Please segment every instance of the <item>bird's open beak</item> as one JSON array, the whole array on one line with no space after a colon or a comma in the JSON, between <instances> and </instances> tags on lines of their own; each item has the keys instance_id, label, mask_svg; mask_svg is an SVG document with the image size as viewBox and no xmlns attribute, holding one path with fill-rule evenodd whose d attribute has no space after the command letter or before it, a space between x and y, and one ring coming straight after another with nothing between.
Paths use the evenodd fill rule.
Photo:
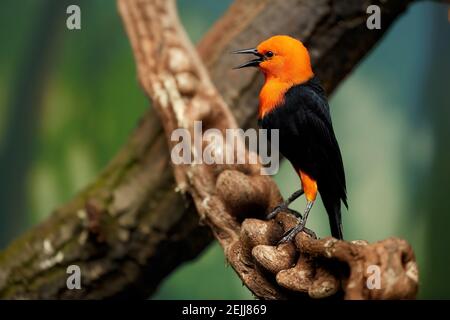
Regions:
<instances>
[{"instance_id":1,"label":"bird's open beak","mask_svg":"<svg viewBox=\"0 0 450 320\"><path fill-rule=\"evenodd\" d=\"M248 67L258 67L259 65L263 60L263 55L258 52L256 48L251 48L253 49L248 49L240 50L232 52L234 54L253 54L257 56L258 58L251 60L238 66L233 68L234 69L238 69Z\"/></svg>"}]
</instances>

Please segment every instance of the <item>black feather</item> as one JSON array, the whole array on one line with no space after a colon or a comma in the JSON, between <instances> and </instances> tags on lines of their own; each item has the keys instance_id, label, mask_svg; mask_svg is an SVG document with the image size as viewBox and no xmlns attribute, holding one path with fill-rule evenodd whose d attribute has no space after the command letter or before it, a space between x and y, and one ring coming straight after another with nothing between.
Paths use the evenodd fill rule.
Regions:
<instances>
[{"instance_id":1,"label":"black feather","mask_svg":"<svg viewBox=\"0 0 450 320\"><path fill-rule=\"evenodd\" d=\"M341 200L347 208L346 183L344 169L340 149L334 133L326 95L317 78L313 78L305 83L291 87L285 94L283 102L259 120L260 127L267 129L279 129L280 137L280 151L292 164L296 170L301 170L317 181L318 189L329 217L331 230L334 237L342 239Z\"/></svg>"}]
</instances>

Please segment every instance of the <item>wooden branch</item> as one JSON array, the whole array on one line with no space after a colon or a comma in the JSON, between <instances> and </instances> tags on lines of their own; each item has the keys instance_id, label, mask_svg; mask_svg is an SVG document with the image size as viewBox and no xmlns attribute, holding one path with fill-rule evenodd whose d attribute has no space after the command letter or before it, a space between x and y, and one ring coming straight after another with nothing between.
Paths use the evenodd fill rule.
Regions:
<instances>
[{"instance_id":1,"label":"wooden branch","mask_svg":"<svg viewBox=\"0 0 450 320\"><path fill-rule=\"evenodd\" d=\"M244 221L241 233L245 235L241 241L257 265L275 277L277 283L284 288L312 298L326 298L331 296L347 299L414 299L418 289L418 269L412 249L406 241L396 238L391 238L371 244L361 240L346 242L329 237L317 240L305 233L297 235L295 245L291 243L274 246L274 235L281 235L296 224L296 220L292 215L280 214L275 222L250 219ZM247 243L251 239L257 239ZM376 281L378 274L380 278Z\"/></svg>"},{"instance_id":2,"label":"wooden branch","mask_svg":"<svg viewBox=\"0 0 450 320\"><path fill-rule=\"evenodd\" d=\"M151 99L160 116L170 145L174 145L170 138L174 129L183 128L194 134L193 121L202 121L204 125L203 131L215 127L225 134L225 129L238 128L228 108L214 87L202 63L179 23L174 2L165 0L144 1L128 0L119 0L119 10L123 19L135 56L140 83ZM238 258L241 249L233 247L239 243L239 224L236 218L236 212L229 209L233 202L224 201L224 190L231 182L236 188L230 191L230 196L235 202L243 195L248 198L257 198L260 202L253 202L244 208L273 207L281 200L278 190L269 177L259 175L260 166L241 165L237 166L196 164L175 166L174 171L179 190L192 196L202 221L210 227L223 248L227 259L248 287L256 296L268 298L279 298L283 296L261 274ZM227 180L230 176L239 178L242 184L236 184L235 179ZM259 214L264 214L264 210L259 209Z\"/></svg>"},{"instance_id":3,"label":"wooden branch","mask_svg":"<svg viewBox=\"0 0 450 320\"><path fill-rule=\"evenodd\" d=\"M150 109L126 144L106 169L91 185L53 213L46 221L15 241L0 256L0 298L77 298L148 297L162 279L181 263L196 256L212 239L207 228L198 225L198 219L189 197L185 198L176 192L165 136L152 108ZM248 127L255 123L256 92L259 80L250 72L244 75L229 72L229 67L235 64L226 53L233 49L254 45L271 33L289 33L301 37L314 48L313 55L316 71L329 90L335 87L339 82L375 43L388 26L405 8L409 1L390 1L381 2L383 29L369 33L362 29L366 22L361 20L367 6L366 1L328 2L314 0L250 1L238 0L199 45L199 52L211 75L214 83L238 120L239 126ZM65 282L67 277L66 269L69 264L78 264L82 270L82 290L67 290ZM249 183L248 179L231 170L230 179L222 172L221 181ZM343 46L351 40L351 50Z\"/></svg>"},{"instance_id":4,"label":"wooden branch","mask_svg":"<svg viewBox=\"0 0 450 320\"><path fill-rule=\"evenodd\" d=\"M247 287L260 299L276 299L293 298L298 294L306 293L313 298L324 298L339 294L347 298L415 298L418 283L417 268L412 250L404 240L394 238L372 245L344 242L331 238L320 240L312 239L304 233L296 236L296 244L286 244L275 247L274 242L297 223L297 219L289 215L281 216L278 222L253 219L246 219L240 224L243 218L254 217L263 217L282 200L278 188L268 176L261 175L261 166L248 164L232 165L199 163L188 165L176 165L174 168L178 189L191 195L202 221L208 225L223 248L226 258ZM182 128L194 135L194 121L202 121L205 130L212 128L219 129L225 136L225 130L237 128L235 120L210 80L208 74L180 24L176 12L174 1L162 0L145 1L129 0L119 0L119 9L133 47L140 83L152 101L163 123L169 145L176 145L170 138L173 131ZM378 268L381 276L380 287L372 291L367 281L371 266ZM227 153L226 147L215 144L215 153ZM275 278L262 270L275 271ZM295 265L294 260L299 254L300 258ZM195 150L191 147L192 157Z\"/></svg>"},{"instance_id":5,"label":"wooden branch","mask_svg":"<svg viewBox=\"0 0 450 320\"><path fill-rule=\"evenodd\" d=\"M196 257L208 243L211 236L207 228L199 226L197 216L192 206L176 192L168 156L167 144L161 132L159 120L148 113L143 119L128 143L99 177L96 182L52 214L47 220L11 244L0 256L0 298L53 299L87 299L147 297L164 277L182 262ZM82 275L82 290L66 290L67 266L73 264L80 266Z\"/></svg>"}]
</instances>

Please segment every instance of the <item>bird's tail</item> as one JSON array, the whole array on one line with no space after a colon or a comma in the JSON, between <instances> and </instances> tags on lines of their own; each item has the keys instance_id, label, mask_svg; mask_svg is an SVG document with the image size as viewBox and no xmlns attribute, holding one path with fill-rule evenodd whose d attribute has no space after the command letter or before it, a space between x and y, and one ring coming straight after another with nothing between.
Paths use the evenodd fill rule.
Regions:
<instances>
[{"instance_id":1,"label":"bird's tail","mask_svg":"<svg viewBox=\"0 0 450 320\"><path fill-rule=\"evenodd\" d=\"M329 222L332 236L338 239L343 240L343 231L341 215L341 201L340 197L333 196L321 193L321 197L329 218Z\"/></svg>"}]
</instances>

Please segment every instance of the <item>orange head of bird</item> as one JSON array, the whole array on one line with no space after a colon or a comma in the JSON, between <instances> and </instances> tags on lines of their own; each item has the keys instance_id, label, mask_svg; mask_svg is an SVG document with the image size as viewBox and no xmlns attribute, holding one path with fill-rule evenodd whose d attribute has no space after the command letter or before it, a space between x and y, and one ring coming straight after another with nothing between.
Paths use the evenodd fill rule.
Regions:
<instances>
[{"instance_id":1,"label":"orange head of bird","mask_svg":"<svg viewBox=\"0 0 450 320\"><path fill-rule=\"evenodd\" d=\"M302 42L289 36L283 35L276 35L262 42L255 48L235 51L236 54L253 54L257 57L235 68L238 69L248 67L258 67L264 74L267 79L276 79L285 83L298 84L309 80L313 75L308 51L305 47Z\"/></svg>"}]
</instances>

